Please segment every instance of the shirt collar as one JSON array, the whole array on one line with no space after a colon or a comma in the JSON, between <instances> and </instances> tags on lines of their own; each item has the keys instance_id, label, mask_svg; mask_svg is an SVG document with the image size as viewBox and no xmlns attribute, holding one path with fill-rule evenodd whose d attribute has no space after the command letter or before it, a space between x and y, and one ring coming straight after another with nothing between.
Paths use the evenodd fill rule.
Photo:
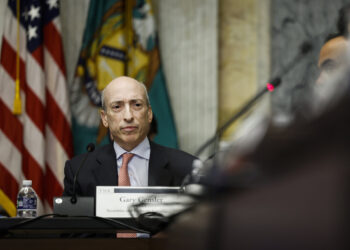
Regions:
<instances>
[{"instance_id":1,"label":"shirt collar","mask_svg":"<svg viewBox=\"0 0 350 250\"><path fill-rule=\"evenodd\" d=\"M149 160L150 156L150 144L148 139L147 136L144 140L133 149L129 152L125 150L122 148L114 141L113 146L116 154L116 158L119 159L124 153L128 152L128 153L132 153L138 156L147 160Z\"/></svg>"}]
</instances>

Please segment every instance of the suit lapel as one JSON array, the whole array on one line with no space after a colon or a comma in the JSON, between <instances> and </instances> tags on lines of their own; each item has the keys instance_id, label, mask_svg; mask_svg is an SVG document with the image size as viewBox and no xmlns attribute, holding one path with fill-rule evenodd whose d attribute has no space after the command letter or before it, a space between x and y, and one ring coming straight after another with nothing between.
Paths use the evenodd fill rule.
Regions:
<instances>
[{"instance_id":1,"label":"suit lapel","mask_svg":"<svg viewBox=\"0 0 350 250\"><path fill-rule=\"evenodd\" d=\"M97 185L110 186L118 186L118 179L116 159L115 150L114 152L113 144L108 144L100 149L96 157L96 161L97 163L93 170ZM149 165L148 186L168 186L172 185L172 176L170 171L168 168L169 160L166 153L162 148L162 147L150 141L151 151Z\"/></svg>"},{"instance_id":2,"label":"suit lapel","mask_svg":"<svg viewBox=\"0 0 350 250\"><path fill-rule=\"evenodd\" d=\"M150 141L151 151L149 164L149 168L148 185L151 186L166 186L171 185L171 174L168 168L168 163L169 161L165 153L160 146Z\"/></svg>"},{"instance_id":3,"label":"suit lapel","mask_svg":"<svg viewBox=\"0 0 350 250\"><path fill-rule=\"evenodd\" d=\"M93 171L94 174L98 185L110 186L114 186L118 185L118 181L117 183L118 177L117 170L116 155L113 146L113 144L109 144L103 147L102 147L100 151L96 157L97 164Z\"/></svg>"}]
</instances>

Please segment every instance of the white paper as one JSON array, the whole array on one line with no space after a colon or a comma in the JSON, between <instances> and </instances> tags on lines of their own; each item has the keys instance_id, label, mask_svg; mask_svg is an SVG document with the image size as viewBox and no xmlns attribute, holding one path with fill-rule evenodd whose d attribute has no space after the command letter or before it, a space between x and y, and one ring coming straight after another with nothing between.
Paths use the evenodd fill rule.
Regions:
<instances>
[{"instance_id":1,"label":"white paper","mask_svg":"<svg viewBox=\"0 0 350 250\"><path fill-rule=\"evenodd\" d=\"M108 186L96 186L96 216L111 218L131 218L130 209L131 206L138 205L139 211L140 213L151 212L157 212L164 216L168 216L182 211L192 205L195 200L187 195L179 193L180 187L130 187ZM134 213L134 216L139 215Z\"/></svg>"}]
</instances>

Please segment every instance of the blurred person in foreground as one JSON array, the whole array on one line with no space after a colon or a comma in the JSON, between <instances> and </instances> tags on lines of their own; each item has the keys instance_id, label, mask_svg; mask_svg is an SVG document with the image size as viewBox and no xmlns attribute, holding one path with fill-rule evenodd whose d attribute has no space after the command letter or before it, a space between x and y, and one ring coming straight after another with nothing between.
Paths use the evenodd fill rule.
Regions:
<instances>
[{"instance_id":1,"label":"blurred person in foreground","mask_svg":"<svg viewBox=\"0 0 350 250\"><path fill-rule=\"evenodd\" d=\"M348 237L349 230L350 164L350 111L350 89L348 84L347 88L342 89L344 96L333 105L329 106L320 114L311 121L296 122L287 128L277 129L271 126L253 151L239 157L240 160L231 165L225 166L221 172L212 183L212 189L207 198L190 212L179 217L176 223L171 226L168 232L169 240L169 249L217 249L346 249L350 247ZM349 83L348 76L341 80ZM235 154L229 150L226 154Z\"/></svg>"},{"instance_id":2,"label":"blurred person in foreground","mask_svg":"<svg viewBox=\"0 0 350 250\"><path fill-rule=\"evenodd\" d=\"M325 43L321 48L318 61L318 67L320 71L318 78L317 77L311 104L313 112L313 116L316 114L322 113L325 108L338 100L343 94L344 89L347 89L348 82L347 81L347 74L349 74L349 41L347 38L348 34L348 30L346 27L350 26L344 22L348 22L348 18L344 18L350 13L350 4L341 9L338 24L339 33L336 36L332 35L327 38Z\"/></svg>"},{"instance_id":3,"label":"blurred person in foreground","mask_svg":"<svg viewBox=\"0 0 350 250\"><path fill-rule=\"evenodd\" d=\"M193 210L179 217L176 223L169 228L169 249L226 249L350 249L348 237L349 230L350 192L350 129L350 87L347 40L343 37L338 37L326 43L320 54L319 64L328 77L322 76L318 83L319 90L315 92L315 99L311 98L317 108L310 115L310 119L295 120L293 124L283 128L278 128L270 124L260 140L244 150L235 150L235 146L224 153L211 168L219 168L216 175L209 176L210 190L202 203L194 207Z\"/></svg>"},{"instance_id":4,"label":"blurred person in foreground","mask_svg":"<svg viewBox=\"0 0 350 250\"><path fill-rule=\"evenodd\" d=\"M346 65L346 61L348 57L348 41L350 30L350 4L345 4L339 11L337 22L337 33L331 34L327 37L325 42L320 51L318 65L320 72L319 76L316 82L318 84L322 84L322 82L330 82L329 75L338 70Z\"/></svg>"},{"instance_id":5,"label":"blurred person in foreground","mask_svg":"<svg viewBox=\"0 0 350 250\"><path fill-rule=\"evenodd\" d=\"M113 143L100 147L89 154L86 161L80 170L76 185L77 195L82 196L94 196L96 191L96 186L116 186L120 184L120 171L125 154L131 153L132 156L128 163L127 171L129 186L177 186L181 185L182 179L191 171L192 163L195 158L191 155L178 150L161 146L149 140L147 136L153 116L152 110L145 85L129 77L122 76L115 79L105 87L102 93L102 108L100 112L102 121L104 126L109 128L111 135L113 139ZM72 195L73 189L73 180L78 168L87 154L82 154L66 162L65 168L64 189L63 195L67 196Z\"/></svg>"},{"instance_id":6,"label":"blurred person in foreground","mask_svg":"<svg viewBox=\"0 0 350 250\"><path fill-rule=\"evenodd\" d=\"M321 84L324 82L330 82L330 76L334 76L333 72L345 67L348 53L348 40L343 36L338 36L333 38L332 38L325 43L321 48L318 62L318 66L320 70L319 76L316 82L317 84Z\"/></svg>"}]
</instances>

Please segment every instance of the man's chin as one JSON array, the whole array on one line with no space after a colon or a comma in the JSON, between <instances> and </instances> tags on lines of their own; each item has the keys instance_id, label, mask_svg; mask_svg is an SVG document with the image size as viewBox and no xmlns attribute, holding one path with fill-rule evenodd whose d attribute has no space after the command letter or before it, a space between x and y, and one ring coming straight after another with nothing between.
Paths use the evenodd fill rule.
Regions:
<instances>
[{"instance_id":1,"label":"man's chin","mask_svg":"<svg viewBox=\"0 0 350 250\"><path fill-rule=\"evenodd\" d=\"M122 144L128 147L129 149L130 147L133 148L135 147L141 142L139 137L134 135L130 135L128 136L123 136L121 143Z\"/></svg>"},{"instance_id":2,"label":"man's chin","mask_svg":"<svg viewBox=\"0 0 350 250\"><path fill-rule=\"evenodd\" d=\"M129 133L131 134L124 134L121 139L126 142L131 143L137 141L139 137L138 135L134 133Z\"/></svg>"}]
</instances>

